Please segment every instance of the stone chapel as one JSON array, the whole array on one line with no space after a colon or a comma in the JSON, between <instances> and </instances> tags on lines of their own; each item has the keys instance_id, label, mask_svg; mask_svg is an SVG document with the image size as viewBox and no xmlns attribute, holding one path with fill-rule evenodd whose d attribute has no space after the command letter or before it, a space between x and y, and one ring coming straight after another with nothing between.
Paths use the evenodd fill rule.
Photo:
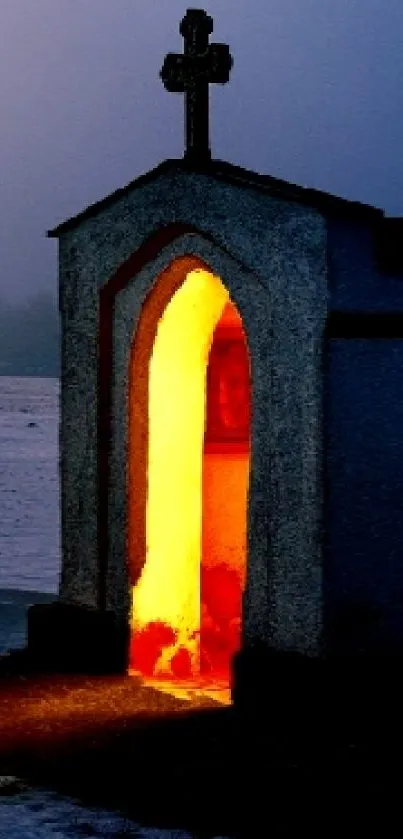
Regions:
<instances>
[{"instance_id":1,"label":"stone chapel","mask_svg":"<svg viewBox=\"0 0 403 839\"><path fill-rule=\"evenodd\" d=\"M28 622L28 650L48 667L129 672L148 680L237 688L237 679L248 673L244 691L253 685L253 667L241 667L249 659L260 670L273 652L319 659L403 648L403 219L387 218L381 210L243 169L211 157L208 124L208 84L228 82L233 59L226 45L209 43L213 20L203 11L189 8L181 24L185 54L168 54L160 75L167 90L185 94L186 144L184 159L168 160L49 232L59 242L59 278L62 349L60 412L60 453L62 557L59 598L53 604L31 607Z\"/></svg>"}]
</instances>

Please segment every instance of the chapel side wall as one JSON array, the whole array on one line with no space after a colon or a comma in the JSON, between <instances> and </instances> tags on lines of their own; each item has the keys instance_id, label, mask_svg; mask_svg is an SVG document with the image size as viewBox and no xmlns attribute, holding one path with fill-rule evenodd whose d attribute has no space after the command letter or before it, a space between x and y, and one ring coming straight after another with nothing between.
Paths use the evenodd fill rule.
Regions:
<instances>
[{"instance_id":1,"label":"chapel side wall","mask_svg":"<svg viewBox=\"0 0 403 839\"><path fill-rule=\"evenodd\" d=\"M98 606L99 586L97 528L97 381L98 362L97 353L98 299L96 283L89 270L86 254L74 232L61 237L59 244L59 302L62 340L61 353L59 460L61 499L62 559L60 598L64 601L93 608Z\"/></svg>"},{"instance_id":2,"label":"chapel side wall","mask_svg":"<svg viewBox=\"0 0 403 839\"><path fill-rule=\"evenodd\" d=\"M329 286L331 311L383 312L403 311L403 285L402 276L384 274L378 269L375 259L374 234L375 230L370 219L354 219L335 217L328 217L327 222L328 240Z\"/></svg>"},{"instance_id":3,"label":"chapel side wall","mask_svg":"<svg viewBox=\"0 0 403 839\"><path fill-rule=\"evenodd\" d=\"M327 546L325 559L326 628L329 652L375 650L380 646L403 646L403 477L401 466L403 459L403 340L388 338L344 338L330 332L327 344L326 406L327 488ZM337 221L329 223L329 242L330 282L332 310L366 312L401 312L403 321L403 278L382 275L376 268L372 244L372 234L369 226Z\"/></svg>"}]
</instances>

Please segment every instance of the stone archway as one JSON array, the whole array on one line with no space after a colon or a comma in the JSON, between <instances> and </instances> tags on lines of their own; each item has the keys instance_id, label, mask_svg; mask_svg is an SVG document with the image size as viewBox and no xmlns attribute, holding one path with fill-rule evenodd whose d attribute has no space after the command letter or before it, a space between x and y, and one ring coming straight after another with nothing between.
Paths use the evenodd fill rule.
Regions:
<instances>
[{"instance_id":1,"label":"stone archway","mask_svg":"<svg viewBox=\"0 0 403 839\"><path fill-rule=\"evenodd\" d=\"M197 257L178 257L161 274L144 302L131 348L128 411L128 564L133 595L130 667L149 679L228 687L231 656L240 645L242 595L246 578L247 497L250 448L250 375L248 347L241 317L221 280Z\"/></svg>"},{"instance_id":2,"label":"stone archway","mask_svg":"<svg viewBox=\"0 0 403 839\"><path fill-rule=\"evenodd\" d=\"M154 340L153 327L174 293L184 280L187 271L202 267L219 275L238 309L247 335L253 385L251 392L250 466L248 500L246 581L242 601L242 648L268 640L270 593L268 582L269 560L270 475L269 466L271 427L269 359L272 345L270 321L270 295L263 280L209 234L183 225L171 225L153 233L118 269L100 292L99 324L98 481L99 485L98 532L100 603L102 608L114 614L119 622L129 629L131 605L127 544L134 504L138 523L145 514L144 469L131 470L131 463L144 464L147 452L147 428L143 412L134 409L141 401L133 401L133 410L128 410L128 398L133 392L131 377L134 369L130 362L134 351L133 336L142 334L138 358L140 374L135 376L136 389L147 393L148 378L140 373ZM140 574L145 553L145 532L137 526L131 533L132 544L130 578L135 582ZM128 481L135 481L136 487L129 504ZM129 441L135 458L128 458Z\"/></svg>"}]
</instances>

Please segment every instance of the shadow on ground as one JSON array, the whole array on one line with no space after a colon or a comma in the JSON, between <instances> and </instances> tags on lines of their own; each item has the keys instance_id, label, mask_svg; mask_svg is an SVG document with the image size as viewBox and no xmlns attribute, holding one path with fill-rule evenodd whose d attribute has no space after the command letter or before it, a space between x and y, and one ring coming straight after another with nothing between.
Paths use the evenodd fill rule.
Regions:
<instances>
[{"instance_id":1,"label":"shadow on ground","mask_svg":"<svg viewBox=\"0 0 403 839\"><path fill-rule=\"evenodd\" d=\"M37 675L24 668L24 656L0 657L0 774L14 775L78 798L85 804L116 809L145 825L188 829L196 838L226 836L254 839L261 836L296 836L308 831L311 837L360 836L375 830L386 836L400 821L403 692L400 688L402 659L346 661L326 665L301 662L290 673L288 665L271 663L265 680L260 669L244 667L244 694L240 693L237 709L219 707L214 701L200 698L190 704L145 686L137 678L122 676ZM18 635L30 595L21 598L19 618L13 625Z\"/></svg>"},{"instance_id":2,"label":"shadow on ground","mask_svg":"<svg viewBox=\"0 0 403 839\"><path fill-rule=\"evenodd\" d=\"M292 696L287 706L276 710L268 704L268 715L240 715L232 708L217 707L212 702L196 707L141 685L136 679L126 677L28 676L24 678L4 677L0 681L0 772L15 775L78 798L85 804L115 808L140 823L191 830L196 838L222 835L252 839L257 835L293 836L303 828L312 836L357 835L376 825L384 831L392 815L393 789L400 784L400 767L394 761L399 758L401 737L388 719L388 727L371 731L369 717L366 738L356 742L343 733L340 716L333 727L309 715L309 709L299 707L299 696Z\"/></svg>"}]
</instances>

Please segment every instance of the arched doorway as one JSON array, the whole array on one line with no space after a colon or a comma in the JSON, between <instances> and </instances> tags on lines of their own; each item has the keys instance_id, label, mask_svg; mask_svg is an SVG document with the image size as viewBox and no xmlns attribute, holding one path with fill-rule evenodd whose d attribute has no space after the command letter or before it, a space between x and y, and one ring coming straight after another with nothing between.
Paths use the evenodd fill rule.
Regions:
<instances>
[{"instance_id":1,"label":"arched doorway","mask_svg":"<svg viewBox=\"0 0 403 839\"><path fill-rule=\"evenodd\" d=\"M247 342L240 315L221 280L195 258L183 258L175 261L159 278L143 308L132 346L129 391L129 486L128 557L132 587L131 637L129 671L141 674L144 679L177 692L178 687L212 690L223 697L229 686L231 657L240 644L242 595L246 574L246 535L250 425L250 375Z\"/></svg>"}]
</instances>

